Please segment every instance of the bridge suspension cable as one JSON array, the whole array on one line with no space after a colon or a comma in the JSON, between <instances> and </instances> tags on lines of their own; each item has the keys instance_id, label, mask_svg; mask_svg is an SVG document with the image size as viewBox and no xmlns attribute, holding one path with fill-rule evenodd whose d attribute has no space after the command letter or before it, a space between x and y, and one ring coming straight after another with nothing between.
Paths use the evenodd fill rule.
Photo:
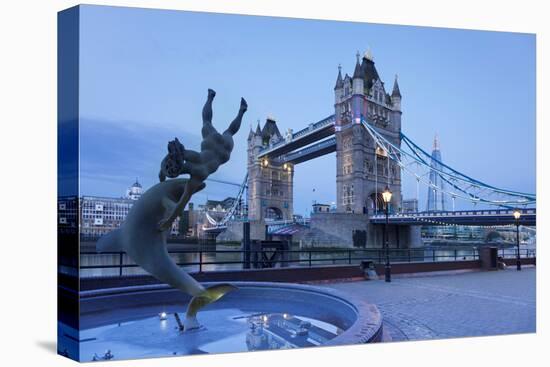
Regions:
<instances>
[{"instance_id":1,"label":"bridge suspension cable","mask_svg":"<svg viewBox=\"0 0 550 367\"><path fill-rule=\"evenodd\" d=\"M442 162L433 157L417 145L403 133L401 133L402 140L406 143L417 157L421 160L426 163L426 159L436 162L440 167L442 167L450 172L449 176L454 177L452 178L459 177L465 181L470 182L475 186L484 187L491 190L505 194L519 197L523 197L530 200L536 200L535 195L531 194L508 190L503 189L492 186L475 179L464 174L456 170Z\"/></svg>"},{"instance_id":2,"label":"bridge suspension cable","mask_svg":"<svg viewBox=\"0 0 550 367\"><path fill-rule=\"evenodd\" d=\"M461 199L474 204L481 203L489 205L509 208L521 206L531 206L536 204L536 195L508 190L489 185L466 175L439 161L423 150L404 134L400 136L408 150L403 149L391 142L366 121L362 120L363 125L378 147L384 151L388 158L396 162L402 170L414 177L417 182L417 200L419 192L418 184L422 184L434 190L434 195L439 192L451 198L454 210L455 199ZM435 172L446 185L438 185L429 179L430 172ZM450 190L444 187L448 185Z\"/></svg>"},{"instance_id":3,"label":"bridge suspension cable","mask_svg":"<svg viewBox=\"0 0 550 367\"><path fill-rule=\"evenodd\" d=\"M219 183L229 185L231 185L239 187L242 185L239 183L222 180L210 178L207 178L206 181Z\"/></svg>"},{"instance_id":4,"label":"bridge suspension cable","mask_svg":"<svg viewBox=\"0 0 550 367\"><path fill-rule=\"evenodd\" d=\"M243 182L239 186L239 190L237 195L230 208L226 212L222 218L222 219L218 221L213 218L209 215L206 210L206 217L209 223L214 226L218 227L226 225L229 220L238 214L239 210L242 210L244 205L242 200L245 192L247 188L248 172L244 178ZM219 180L210 180L217 182L226 183L228 182L223 182ZM233 184L232 182L227 184Z\"/></svg>"}]
</instances>

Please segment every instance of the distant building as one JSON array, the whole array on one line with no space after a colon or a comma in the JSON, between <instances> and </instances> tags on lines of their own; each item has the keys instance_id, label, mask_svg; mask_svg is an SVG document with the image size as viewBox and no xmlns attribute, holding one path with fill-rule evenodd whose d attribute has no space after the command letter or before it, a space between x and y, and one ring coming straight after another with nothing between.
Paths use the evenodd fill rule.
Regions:
<instances>
[{"instance_id":1,"label":"distant building","mask_svg":"<svg viewBox=\"0 0 550 367\"><path fill-rule=\"evenodd\" d=\"M330 208L331 208L330 204L326 204L316 203L312 205L313 213L326 213L330 212Z\"/></svg>"},{"instance_id":2,"label":"distant building","mask_svg":"<svg viewBox=\"0 0 550 367\"><path fill-rule=\"evenodd\" d=\"M445 194L443 191L445 187L442 177L438 172L442 170L442 159L438 135L436 134L434 137L433 147L431 157L429 178L430 184L427 189L427 198L426 211L434 212L446 210ZM477 227L452 227L424 226L421 231L423 238L446 238L458 240L480 240L483 236L482 231L473 229Z\"/></svg>"},{"instance_id":3,"label":"distant building","mask_svg":"<svg viewBox=\"0 0 550 367\"><path fill-rule=\"evenodd\" d=\"M120 198L113 198L93 196L82 196L80 199L80 235L83 237L89 237L93 238L98 237L110 232L115 229L119 228L124 221L135 201L134 199Z\"/></svg>"},{"instance_id":4,"label":"distant building","mask_svg":"<svg viewBox=\"0 0 550 367\"><path fill-rule=\"evenodd\" d=\"M78 197L74 196L67 196L58 198L58 230L61 234L64 231L70 231L74 232L78 225L79 209L78 201Z\"/></svg>"},{"instance_id":5,"label":"distant building","mask_svg":"<svg viewBox=\"0 0 550 367\"><path fill-rule=\"evenodd\" d=\"M143 193L143 189L141 184L139 183L137 177L136 180L134 184L128 188L126 194L126 198L132 200L138 200L141 196Z\"/></svg>"},{"instance_id":6,"label":"distant building","mask_svg":"<svg viewBox=\"0 0 550 367\"><path fill-rule=\"evenodd\" d=\"M60 230L73 227L79 226L80 236L86 238L95 239L120 227L125 220L131 208L144 192L143 187L137 180L128 188L124 197L117 198L96 196L83 196L79 198L75 196L67 197L60 197L58 200L58 222ZM172 225L170 235L175 236L179 234L180 220L178 217Z\"/></svg>"},{"instance_id":7,"label":"distant building","mask_svg":"<svg viewBox=\"0 0 550 367\"><path fill-rule=\"evenodd\" d=\"M413 213L418 212L418 200L416 199L404 199L402 203L402 212L405 213Z\"/></svg>"},{"instance_id":8,"label":"distant building","mask_svg":"<svg viewBox=\"0 0 550 367\"><path fill-rule=\"evenodd\" d=\"M197 221L198 217L197 212L194 208L194 203L188 203L188 209L183 212L181 217L179 217L174 223L178 223L177 231L178 231L177 235L185 237L197 237L198 230L197 225Z\"/></svg>"},{"instance_id":9,"label":"distant building","mask_svg":"<svg viewBox=\"0 0 550 367\"><path fill-rule=\"evenodd\" d=\"M481 242L485 240L486 234L485 228L478 226L422 226L421 231L422 237L424 241L451 240L462 242L466 242L470 241L477 242Z\"/></svg>"},{"instance_id":10,"label":"distant building","mask_svg":"<svg viewBox=\"0 0 550 367\"><path fill-rule=\"evenodd\" d=\"M434 138L433 148L431 158L429 179L431 184L428 188L426 211L445 211L445 194L443 191L445 186L442 178L438 171L442 171L442 160L438 135L436 134Z\"/></svg>"}]
</instances>

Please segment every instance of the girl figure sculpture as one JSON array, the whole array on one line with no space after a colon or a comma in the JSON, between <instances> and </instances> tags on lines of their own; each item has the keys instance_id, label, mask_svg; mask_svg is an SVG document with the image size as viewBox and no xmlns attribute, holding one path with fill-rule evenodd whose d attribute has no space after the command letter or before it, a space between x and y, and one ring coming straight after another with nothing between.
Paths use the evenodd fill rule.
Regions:
<instances>
[{"instance_id":1,"label":"girl figure sculpture","mask_svg":"<svg viewBox=\"0 0 550 367\"><path fill-rule=\"evenodd\" d=\"M241 98L240 108L237 115L224 132L220 134L212 124L212 103L216 94L214 90L208 88L208 96L202 112L203 121L201 151L186 150L177 138L173 141L169 142L168 147L169 152L162 162L159 177L161 182L165 181L166 177L175 178L182 174L189 174L190 176L183 194L169 215L159 222L159 230L163 231L169 228L178 215L180 215L194 193L205 187L204 182L210 174L216 172L219 166L227 162L234 146L233 137L239 130L243 116L247 109L247 104L244 98Z\"/></svg>"},{"instance_id":2,"label":"girl figure sculpture","mask_svg":"<svg viewBox=\"0 0 550 367\"><path fill-rule=\"evenodd\" d=\"M197 319L197 312L206 305L216 301L237 288L229 284L219 284L205 288L171 259L167 251L167 241L170 225L185 207L192 195L205 187L204 180L222 164L228 161L233 147L233 135L239 130L242 118L247 108L246 100L242 99L240 109L235 119L223 134L218 133L212 125L212 101L216 93L209 89L207 101L203 109L203 120L201 152L186 150L177 138L168 144L169 153L162 162L159 177L161 181L146 191L132 207L121 227L101 237L96 246L99 252L124 251L137 264L157 279L191 296L184 323L186 331L201 327ZM190 179L176 178L179 174L190 174ZM170 181L165 177L175 178Z\"/></svg>"}]
</instances>

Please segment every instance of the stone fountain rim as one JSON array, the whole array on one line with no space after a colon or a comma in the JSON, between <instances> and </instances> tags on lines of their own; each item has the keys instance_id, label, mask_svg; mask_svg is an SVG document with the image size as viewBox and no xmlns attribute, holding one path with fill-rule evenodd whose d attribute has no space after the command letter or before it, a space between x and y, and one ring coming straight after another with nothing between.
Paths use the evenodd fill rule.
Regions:
<instances>
[{"instance_id":1,"label":"stone fountain rim","mask_svg":"<svg viewBox=\"0 0 550 367\"><path fill-rule=\"evenodd\" d=\"M345 345L366 343L382 341L382 316L377 307L355 294L345 294L340 291L326 287L321 287L312 285L276 282L253 282L239 281L237 282L229 282L241 288L270 288L287 289L297 291L303 291L316 293L334 298L348 305L355 311L357 318L353 324L341 334L323 345L329 346L332 345ZM79 292L81 302L82 301L124 294L169 290L173 288L165 284L154 284L150 285L145 285L99 289ZM221 282L203 282L205 286L218 284Z\"/></svg>"}]
</instances>

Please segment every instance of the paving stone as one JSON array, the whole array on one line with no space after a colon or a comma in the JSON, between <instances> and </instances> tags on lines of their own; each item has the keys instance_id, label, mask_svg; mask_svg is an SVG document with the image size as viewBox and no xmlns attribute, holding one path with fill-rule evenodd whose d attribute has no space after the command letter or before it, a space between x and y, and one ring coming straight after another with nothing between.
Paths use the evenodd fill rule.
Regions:
<instances>
[{"instance_id":1,"label":"paving stone","mask_svg":"<svg viewBox=\"0 0 550 367\"><path fill-rule=\"evenodd\" d=\"M384 318L384 324L394 341L435 339L474 336L482 336L521 333L531 333L536 331L536 271L534 267L526 267L519 272L514 269L502 271L478 272L407 278L394 278L390 284L382 281L362 281L331 283L323 285L345 292L363 293L368 301L377 305Z\"/></svg>"}]
</instances>

